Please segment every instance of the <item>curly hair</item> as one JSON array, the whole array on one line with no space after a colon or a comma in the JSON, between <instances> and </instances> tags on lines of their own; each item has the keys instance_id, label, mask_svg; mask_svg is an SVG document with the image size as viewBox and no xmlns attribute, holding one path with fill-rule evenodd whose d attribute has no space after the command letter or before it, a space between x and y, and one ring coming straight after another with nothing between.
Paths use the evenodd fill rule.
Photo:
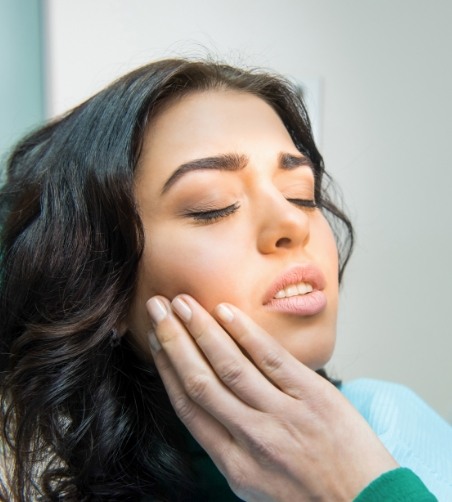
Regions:
<instances>
[{"instance_id":1,"label":"curly hair","mask_svg":"<svg viewBox=\"0 0 452 502\"><path fill-rule=\"evenodd\" d=\"M14 149L7 164L7 179L0 192L0 319L1 418L4 448L10 462L9 500L110 501L136 500L145 495L164 501L188 500L186 493L194 490L180 426L155 368L141 360L125 335L118 347L110 343L110 333L126 316L134 294L138 266L144 245L144 236L134 197L134 176L147 124L164 104L187 93L212 89L232 89L252 93L269 103L280 116L298 149L314 163L316 179L316 199L334 228L341 259L340 277L350 256L353 242L352 226L329 192L331 183L313 139L309 119L297 88L280 76L253 69L239 69L217 62L170 59L158 61L133 71L59 119L30 134Z\"/></svg>"}]
</instances>

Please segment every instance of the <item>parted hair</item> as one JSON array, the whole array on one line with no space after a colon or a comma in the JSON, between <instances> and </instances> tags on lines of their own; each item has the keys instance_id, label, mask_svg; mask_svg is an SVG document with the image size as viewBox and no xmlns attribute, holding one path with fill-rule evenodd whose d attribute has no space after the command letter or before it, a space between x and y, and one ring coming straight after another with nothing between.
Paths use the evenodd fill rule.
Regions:
<instances>
[{"instance_id":1,"label":"parted hair","mask_svg":"<svg viewBox=\"0 0 452 502\"><path fill-rule=\"evenodd\" d=\"M1 427L4 455L8 465L3 477L4 500L83 501L115 501L138 500L145 496L162 501L188 500L188 490L197 491L191 480L190 462L184 451L181 429L155 368L141 359L125 334L119 345L111 342L111 333L126 316L133 296L145 238L134 196L134 174L140 155L144 133L152 117L169 101L190 93L213 89L232 89L252 93L270 104L283 121L297 148L313 162L316 179L316 200L335 230L341 259L340 276L350 255L353 242L352 226L331 195L331 182L313 138L310 123L297 87L280 76L254 69L242 69L207 60L165 59L130 72L76 108L25 137L11 153L6 168L6 180L0 192L0 361Z\"/></svg>"}]
</instances>

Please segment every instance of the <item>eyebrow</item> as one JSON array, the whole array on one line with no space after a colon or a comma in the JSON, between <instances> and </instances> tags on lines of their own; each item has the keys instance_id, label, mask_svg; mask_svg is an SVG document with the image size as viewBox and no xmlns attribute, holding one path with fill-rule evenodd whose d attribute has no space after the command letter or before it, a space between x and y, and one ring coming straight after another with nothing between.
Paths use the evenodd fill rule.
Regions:
<instances>
[{"instance_id":1,"label":"eyebrow","mask_svg":"<svg viewBox=\"0 0 452 502\"><path fill-rule=\"evenodd\" d=\"M302 155L298 156L286 153L280 153L279 158L279 164L282 169L289 170L299 167L305 166L310 167L314 172L314 166L311 160L307 157Z\"/></svg>"},{"instance_id":2,"label":"eyebrow","mask_svg":"<svg viewBox=\"0 0 452 502\"><path fill-rule=\"evenodd\" d=\"M237 171L245 168L248 164L249 160L247 156L238 154L230 153L232 154L225 154L198 159L181 164L172 174L165 183L161 191L161 196L165 193L183 176L187 173L192 171L213 169L223 171ZM278 157L278 161L280 169L290 170L299 167L306 166L314 169L313 165L310 159L304 156L297 156L286 153L280 153Z\"/></svg>"}]
</instances>

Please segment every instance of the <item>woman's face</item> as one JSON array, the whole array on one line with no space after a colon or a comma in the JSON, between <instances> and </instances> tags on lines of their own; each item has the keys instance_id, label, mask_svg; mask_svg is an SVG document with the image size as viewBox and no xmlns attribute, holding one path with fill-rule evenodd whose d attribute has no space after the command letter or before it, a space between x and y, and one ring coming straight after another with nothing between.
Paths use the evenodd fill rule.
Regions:
<instances>
[{"instance_id":1,"label":"woman's face","mask_svg":"<svg viewBox=\"0 0 452 502\"><path fill-rule=\"evenodd\" d=\"M297 149L279 117L267 103L252 94L237 91L214 90L193 93L169 104L148 126L136 178L136 196L145 232L145 250L140 264L137 289L129 314L128 327L141 349L149 354L147 336L150 326L144 303L153 295L160 294L171 299L182 292L191 295L210 312L221 302L228 302L240 308L273 336L297 358L313 369L321 368L331 356L335 339L338 286L337 250L331 230L320 210L312 207L314 196L314 176L310 163Z\"/></svg>"}]
</instances>

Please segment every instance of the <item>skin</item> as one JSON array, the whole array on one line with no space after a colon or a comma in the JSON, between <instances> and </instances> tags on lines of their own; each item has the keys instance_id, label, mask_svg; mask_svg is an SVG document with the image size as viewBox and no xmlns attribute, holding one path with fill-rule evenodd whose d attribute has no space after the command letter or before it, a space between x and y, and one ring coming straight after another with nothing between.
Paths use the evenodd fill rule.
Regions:
<instances>
[{"instance_id":1,"label":"skin","mask_svg":"<svg viewBox=\"0 0 452 502\"><path fill-rule=\"evenodd\" d=\"M311 167L300 161L294 169L282 168L281 153L301 157L276 113L258 97L229 90L192 94L170 104L149 124L137 177L136 195L147 239L135 299L130 310L127 327L145 357L153 359L177 414L224 474L234 492L243 500L263 502L305 500L350 501L379 474L398 466L364 420L334 386L311 370L321 367L329 358L334 347L337 306L337 253L332 233L320 210L301 206L293 199L312 200L314 183ZM313 264L325 275L326 308L314 315L297 315L270 311L264 300L266 292L277 277L294 265ZM187 172L177 178L171 178L183 163L228 153L248 158L238 170L205 169ZM202 222L191 213L233 206L236 210L217 220Z\"/></svg>"},{"instance_id":2,"label":"skin","mask_svg":"<svg viewBox=\"0 0 452 502\"><path fill-rule=\"evenodd\" d=\"M234 304L250 316L298 359L313 369L321 368L329 359L334 348L338 289L338 266L336 246L331 230L321 211L297 205L293 199L314 200L314 177L312 168L306 162L289 169L281 167L281 154L302 158L280 118L266 102L250 94L231 91L210 91L190 95L172 103L152 121L146 134L136 182L136 195L146 235L146 245L140 268L136 297L131 311L129 327L143 350L149 352L146 335L149 330L149 320L144 307L146 299L157 294L173 299L179 293L190 294L211 313L221 300ZM290 268L302 264L317 266L326 278L327 308L316 316L301 316L272 312L264 303L265 293L276 279ZM242 169L231 171L215 169L204 169L187 172L179 178L162 194L165 183L180 165L194 160L226 154L240 155L249 159ZM207 223L185 214L191 211L225 208L233 204L241 205L234 213Z\"/></svg>"},{"instance_id":3,"label":"skin","mask_svg":"<svg viewBox=\"0 0 452 502\"><path fill-rule=\"evenodd\" d=\"M398 466L365 421L334 386L297 360L274 339L236 307L220 303L211 317L191 296L183 295L171 303L162 296L154 297L147 302L148 311L154 323L154 332L149 336L153 357L177 414L227 479L231 488L242 500L263 502L322 501L351 501L373 480L383 473Z\"/></svg>"}]
</instances>

